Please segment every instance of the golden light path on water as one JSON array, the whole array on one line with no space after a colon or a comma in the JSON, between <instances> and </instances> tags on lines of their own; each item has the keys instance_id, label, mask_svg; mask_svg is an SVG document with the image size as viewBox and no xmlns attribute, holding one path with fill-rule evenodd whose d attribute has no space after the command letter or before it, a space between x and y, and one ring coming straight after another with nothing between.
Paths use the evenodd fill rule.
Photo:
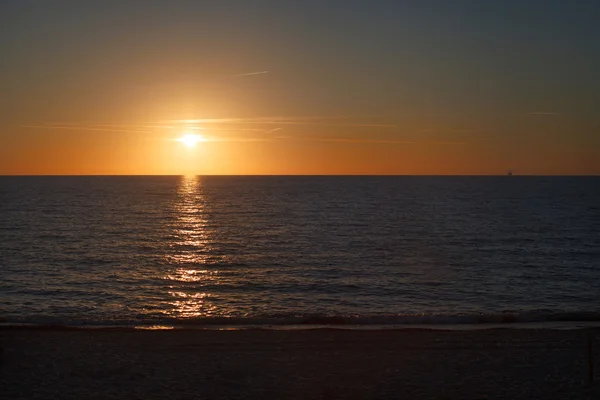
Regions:
<instances>
[{"instance_id":1,"label":"golden light path on water","mask_svg":"<svg viewBox=\"0 0 600 400\"><path fill-rule=\"evenodd\" d=\"M171 252L168 256L169 262L174 267L166 274L165 279L171 281L169 285L169 296L172 298L167 316L178 318L206 317L215 314L216 307L207 301L211 294L202 291L202 287L207 284L216 285L219 280L219 271L205 268L209 260L209 253L213 242L206 215L206 198L203 193L202 180L197 176L182 176L178 188L177 197L174 204L175 222L173 229L175 240L171 247Z\"/></svg>"}]
</instances>

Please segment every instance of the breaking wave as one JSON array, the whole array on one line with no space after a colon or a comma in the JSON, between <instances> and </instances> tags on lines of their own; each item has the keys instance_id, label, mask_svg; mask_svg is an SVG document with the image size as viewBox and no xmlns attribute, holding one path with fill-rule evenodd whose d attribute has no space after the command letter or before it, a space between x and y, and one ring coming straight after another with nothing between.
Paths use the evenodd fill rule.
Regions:
<instances>
[{"instance_id":1,"label":"breaking wave","mask_svg":"<svg viewBox=\"0 0 600 400\"><path fill-rule=\"evenodd\" d=\"M424 314L402 315L373 315L369 316L309 314L299 315L263 315L247 317L211 317L189 318L114 319L62 318L54 316L43 316L20 318L0 319L2 326L43 326L86 328L162 328L166 329L181 328L213 329L226 327L242 329L246 328L281 329L288 327L304 328L321 327L356 329L367 329L371 327L382 329L421 327L445 327L471 325L483 327L490 325L541 323L600 323L600 312L561 312L542 311L538 312L505 312L485 314L446 315Z\"/></svg>"}]
</instances>

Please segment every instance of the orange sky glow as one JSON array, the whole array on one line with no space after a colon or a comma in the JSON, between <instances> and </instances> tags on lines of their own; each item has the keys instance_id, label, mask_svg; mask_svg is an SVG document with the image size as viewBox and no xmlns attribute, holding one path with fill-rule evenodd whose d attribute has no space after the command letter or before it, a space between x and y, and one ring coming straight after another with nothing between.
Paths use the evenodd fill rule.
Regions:
<instances>
[{"instance_id":1,"label":"orange sky glow","mask_svg":"<svg viewBox=\"0 0 600 400\"><path fill-rule=\"evenodd\" d=\"M190 130L185 123L180 127L153 127L144 132L111 130L89 126L81 127L35 126L21 127L19 131L27 131L28 140L15 140L10 153L4 154L0 163L0 172L4 174L148 174L152 175L171 174L227 175L246 174L448 174L504 174L509 169L528 174L591 174L600 172L599 162L592 149L587 150L560 138L539 143L531 139L522 143L515 139L489 140L484 137L474 139L467 133L448 135L424 132L402 135L390 135L397 127L351 127L356 133L352 135L344 134L344 127L307 125L271 128L267 127L262 131L219 131L224 124L208 124L200 131L204 139L190 148L179 140ZM234 128L239 129L256 129L257 124L250 124L251 128Z\"/></svg>"},{"instance_id":2,"label":"orange sky glow","mask_svg":"<svg viewBox=\"0 0 600 400\"><path fill-rule=\"evenodd\" d=\"M599 101L597 42L590 39L598 26L585 7L562 5L561 9L533 15L520 3L461 7L438 1L436 8L398 2L382 2L381 8L362 4L306 2L299 9L281 1L262 8L243 1L208 7L196 2L182 2L179 8L147 7L145 2L74 2L67 7L54 7L47 2L16 2L0 7L0 28L4 61L0 66L0 174L114 174L283 175L290 174L495 175L499 174L600 175L600 120L595 108ZM197 133L204 139L190 147L178 138Z\"/></svg>"},{"instance_id":3,"label":"orange sky glow","mask_svg":"<svg viewBox=\"0 0 600 400\"><path fill-rule=\"evenodd\" d=\"M504 174L509 170L526 174L594 174L600 172L600 163L593 150L561 136L528 135L497 139L490 138L484 131L477 136L469 129L423 128L427 125L406 128L399 124L379 123L357 118L316 118L306 119L280 118L181 120L154 121L132 124L50 124L26 125L15 128L28 139L12 138L11 152L5 152L0 163L0 172L4 174L24 174L159 175L168 174L228 175L297 174L315 175L328 174L473 175ZM198 135L201 139L192 146L186 146L181 139L187 135ZM546 115L531 118L549 119ZM548 125L557 121L542 121Z\"/></svg>"}]
</instances>

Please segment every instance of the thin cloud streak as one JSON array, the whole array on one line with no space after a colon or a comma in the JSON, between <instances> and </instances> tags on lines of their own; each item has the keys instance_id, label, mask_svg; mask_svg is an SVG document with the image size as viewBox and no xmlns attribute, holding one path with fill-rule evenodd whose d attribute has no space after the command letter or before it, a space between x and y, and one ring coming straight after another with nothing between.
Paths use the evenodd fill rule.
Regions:
<instances>
[{"instance_id":1,"label":"thin cloud streak","mask_svg":"<svg viewBox=\"0 0 600 400\"><path fill-rule=\"evenodd\" d=\"M164 129L191 130L206 130L206 127L194 126L187 126L183 125L179 126L169 125L151 125L117 124L99 124L81 125L65 123L63 124L51 124L29 125L21 125L22 128L37 129L75 130L96 131L134 133L150 133L149 130ZM245 131L254 132L265 132L265 130L260 128L218 127L220 128L210 127L210 131L235 132L241 132Z\"/></svg>"},{"instance_id":2,"label":"thin cloud streak","mask_svg":"<svg viewBox=\"0 0 600 400\"><path fill-rule=\"evenodd\" d=\"M276 122L281 124L298 125L308 125L329 126L352 127L362 127L385 128L397 128L397 125L385 124L361 124L355 123L357 124L347 123L332 123L320 122L298 121L282 121ZM251 123L256 123L254 122L248 122Z\"/></svg>"},{"instance_id":3,"label":"thin cloud streak","mask_svg":"<svg viewBox=\"0 0 600 400\"><path fill-rule=\"evenodd\" d=\"M300 119L276 118L231 118L227 119L209 119L187 120L172 120L167 123L196 124L241 124L264 125L300 125L321 126L325 126L377 128L389 129L398 127L397 125L391 124L363 123L341 123L325 122L329 120L340 120L343 118L322 118Z\"/></svg>"},{"instance_id":4,"label":"thin cloud streak","mask_svg":"<svg viewBox=\"0 0 600 400\"><path fill-rule=\"evenodd\" d=\"M420 141L398 140L388 140L366 139L355 139L333 138L317 138L299 137L293 139L305 141L330 142L338 143L377 144L416 144L439 145L461 145L466 143L464 142L456 142L434 141Z\"/></svg>"},{"instance_id":5,"label":"thin cloud streak","mask_svg":"<svg viewBox=\"0 0 600 400\"><path fill-rule=\"evenodd\" d=\"M250 76L261 75L269 73L270 72L266 70L264 71L251 72L235 75L235 77L241 77Z\"/></svg>"},{"instance_id":6,"label":"thin cloud streak","mask_svg":"<svg viewBox=\"0 0 600 400\"><path fill-rule=\"evenodd\" d=\"M377 139L352 139L340 138L312 137L301 134L283 136L250 138L209 136L204 137L206 142L262 142L285 141L306 141L357 144L382 144L399 145L406 144L414 145L418 144L435 145L459 145L466 142L437 141L401 140ZM92 131L130 133L142 133L149 134L150 132L142 130L126 129L117 129L118 126L136 126L134 125L91 125L87 126L67 125L52 125L23 125L22 128L65 130ZM209 131L233 132L240 131L247 131L268 133L278 132L284 128L278 127L265 131L264 129L222 128L208 128ZM373 126L378 127L381 125L373 124L332 124L335 126ZM148 127L166 127L162 125L142 125ZM175 128L169 125L168 128ZM382 127L388 127L386 124Z\"/></svg>"},{"instance_id":7,"label":"thin cloud streak","mask_svg":"<svg viewBox=\"0 0 600 400\"><path fill-rule=\"evenodd\" d=\"M238 137L230 138L209 137L205 137L205 142L266 142L271 141L271 139L265 138L236 138Z\"/></svg>"},{"instance_id":8,"label":"thin cloud streak","mask_svg":"<svg viewBox=\"0 0 600 400\"><path fill-rule=\"evenodd\" d=\"M233 132L242 132L246 131L251 132L265 132L265 130L264 129L254 128L239 128L235 127L229 128L224 128L226 127L220 128L211 127L207 129L211 131ZM208 128L202 128L205 130Z\"/></svg>"},{"instance_id":9,"label":"thin cloud streak","mask_svg":"<svg viewBox=\"0 0 600 400\"><path fill-rule=\"evenodd\" d=\"M22 125L21 128L36 129L47 129L64 130L95 131L110 132L133 133L150 133L147 131L126 129L119 129L105 128L90 126L74 126L70 125L66 126L52 125Z\"/></svg>"},{"instance_id":10,"label":"thin cloud streak","mask_svg":"<svg viewBox=\"0 0 600 400\"><path fill-rule=\"evenodd\" d=\"M556 115L559 113L553 112L530 112L527 114L532 115L548 116Z\"/></svg>"},{"instance_id":11,"label":"thin cloud streak","mask_svg":"<svg viewBox=\"0 0 600 400\"><path fill-rule=\"evenodd\" d=\"M160 121L157 123L210 123L208 124L230 123L296 123L326 121L338 121L362 119L369 119L369 117L339 117L341 116L333 117L329 116L305 117L288 117L276 116L274 117L264 117L234 118L215 118L193 119L179 119ZM376 125L389 126L395 126L393 125L378 124Z\"/></svg>"},{"instance_id":12,"label":"thin cloud streak","mask_svg":"<svg viewBox=\"0 0 600 400\"><path fill-rule=\"evenodd\" d=\"M130 127L136 130L145 129L207 129L199 125L296 125L329 126L367 128L397 128L398 126L394 124L339 122L331 122L334 121L348 121L356 118L348 117L254 117L252 118L221 118L187 119L141 122L138 124L92 124L56 123L39 125L40 128L56 129L63 127L66 129L71 129L69 127L89 130L121 128L124 130L131 130ZM265 131L274 132L283 128L277 127L271 129L259 128L243 128L233 127L229 128L223 127L218 128L210 127L209 129L214 129L233 131Z\"/></svg>"},{"instance_id":13,"label":"thin cloud streak","mask_svg":"<svg viewBox=\"0 0 600 400\"><path fill-rule=\"evenodd\" d=\"M439 134L450 133L473 133L477 132L475 130L467 129L420 129L419 132L422 133L435 133Z\"/></svg>"}]
</instances>

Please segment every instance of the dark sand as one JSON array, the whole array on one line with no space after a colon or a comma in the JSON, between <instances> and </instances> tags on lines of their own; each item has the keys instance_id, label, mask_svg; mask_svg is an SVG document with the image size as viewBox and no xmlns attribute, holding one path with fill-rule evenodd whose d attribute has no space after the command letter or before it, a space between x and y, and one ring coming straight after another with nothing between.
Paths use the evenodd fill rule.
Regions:
<instances>
[{"instance_id":1,"label":"dark sand","mask_svg":"<svg viewBox=\"0 0 600 400\"><path fill-rule=\"evenodd\" d=\"M415 330L367 331L318 330L310 331L110 331L11 329L0 329L0 338L4 351L0 377L0 399L243 399L571 399L600 399L599 385L588 388L587 332L583 330L560 331L542 330L420 331ZM600 332L595 330L596 381L600 380L599 349Z\"/></svg>"}]
</instances>

